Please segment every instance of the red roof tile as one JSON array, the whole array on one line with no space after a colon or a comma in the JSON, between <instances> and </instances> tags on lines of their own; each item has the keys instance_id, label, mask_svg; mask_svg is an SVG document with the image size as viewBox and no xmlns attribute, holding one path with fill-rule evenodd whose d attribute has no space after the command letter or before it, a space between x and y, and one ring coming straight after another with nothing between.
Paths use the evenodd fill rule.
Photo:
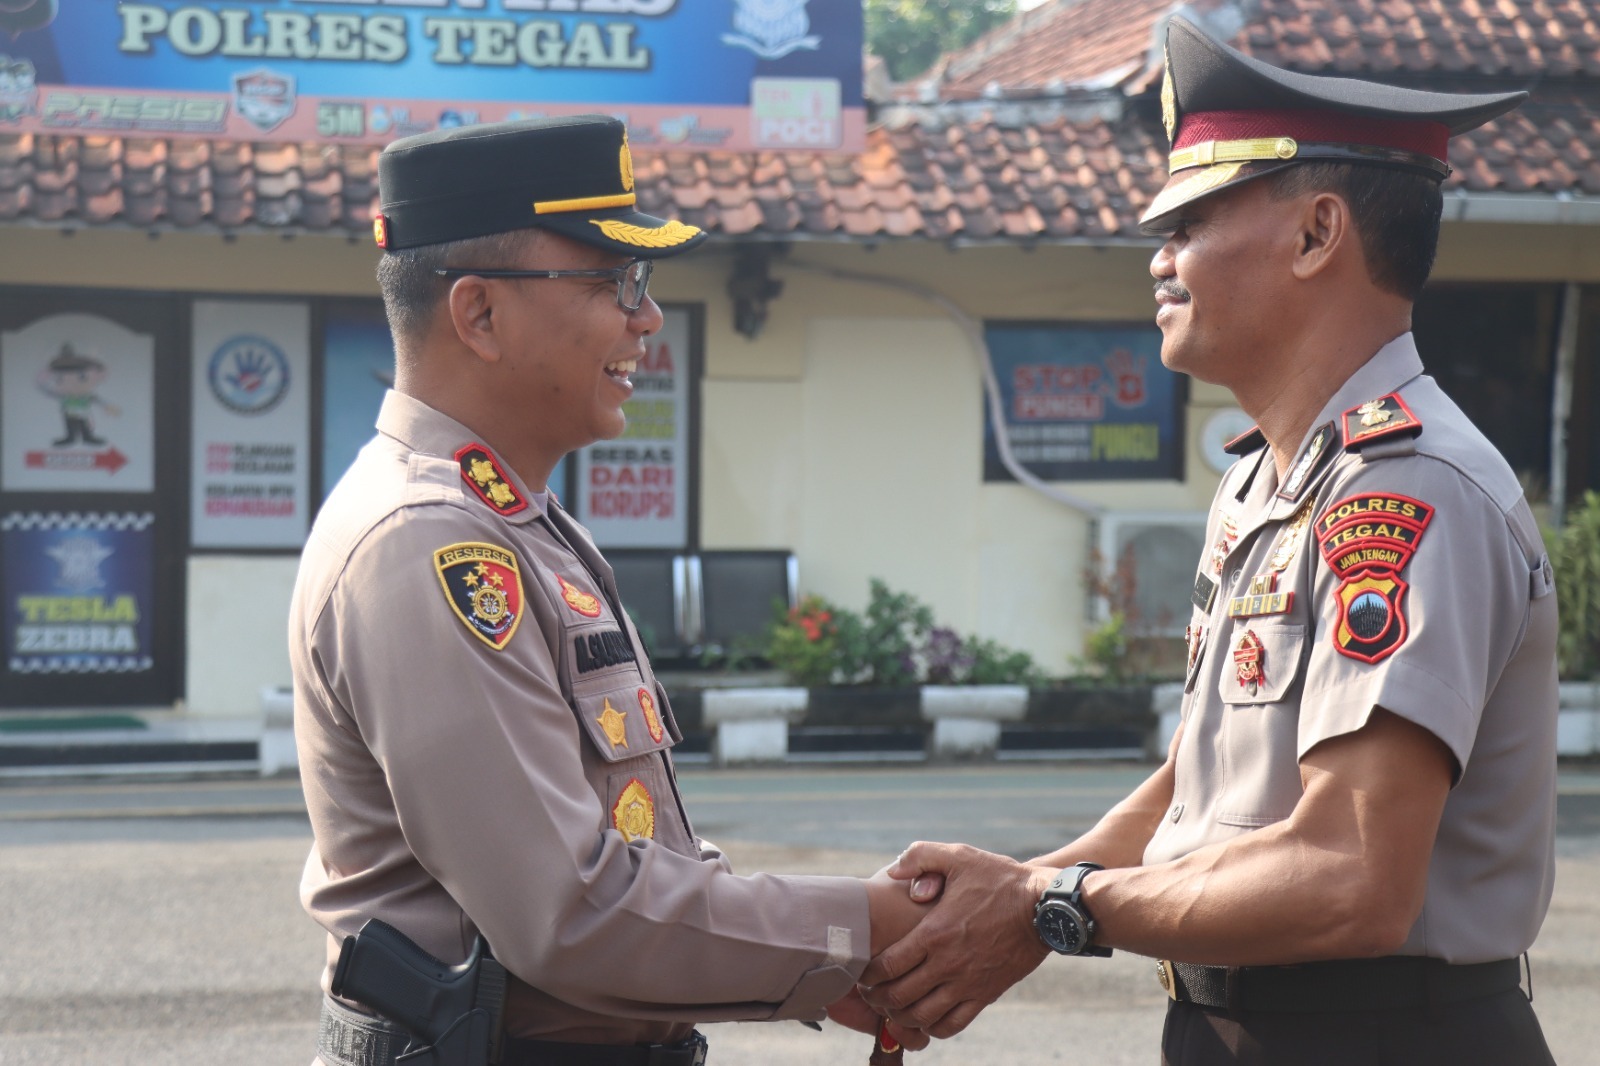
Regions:
<instances>
[{"instance_id":1,"label":"red roof tile","mask_svg":"<svg viewBox=\"0 0 1600 1066\"><path fill-rule=\"evenodd\" d=\"M1049 118L1031 120L1006 112L1016 104L952 104L871 130L861 155L699 152L638 153L636 169L640 207L729 237L1044 241L1132 237L1137 218L1165 178L1165 148L1144 59L1153 23L1167 10L1167 0L1051 0L940 64L952 97L972 97L993 79L1036 98L1054 83L1121 80L1121 89L1047 94ZM1533 83L1531 103L1453 142L1451 190L1600 194L1600 66L1600 5L1590 0L1264 0L1240 36L1241 47L1282 66L1404 81L1455 92ZM0 223L335 232L366 240L377 196L375 148L306 144L260 144L0 134Z\"/></svg>"}]
</instances>

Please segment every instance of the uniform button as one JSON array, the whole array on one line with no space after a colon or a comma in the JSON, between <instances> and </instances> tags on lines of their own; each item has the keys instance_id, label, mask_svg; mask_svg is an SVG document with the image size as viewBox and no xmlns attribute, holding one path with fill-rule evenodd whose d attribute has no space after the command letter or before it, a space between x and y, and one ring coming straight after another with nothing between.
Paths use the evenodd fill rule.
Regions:
<instances>
[{"instance_id":1,"label":"uniform button","mask_svg":"<svg viewBox=\"0 0 1600 1066\"><path fill-rule=\"evenodd\" d=\"M1170 818L1173 823L1177 823L1180 819L1186 806L1181 802L1174 805L1170 813Z\"/></svg>"},{"instance_id":2,"label":"uniform button","mask_svg":"<svg viewBox=\"0 0 1600 1066\"><path fill-rule=\"evenodd\" d=\"M1237 585L1240 581L1243 573L1242 568L1236 568L1231 574L1229 579L1231 584Z\"/></svg>"}]
</instances>

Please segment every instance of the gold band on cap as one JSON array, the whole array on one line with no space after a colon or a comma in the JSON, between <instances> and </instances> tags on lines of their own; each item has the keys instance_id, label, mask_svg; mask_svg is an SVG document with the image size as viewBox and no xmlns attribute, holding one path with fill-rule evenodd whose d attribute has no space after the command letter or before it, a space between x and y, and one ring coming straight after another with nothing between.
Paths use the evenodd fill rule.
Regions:
<instances>
[{"instance_id":1,"label":"gold band on cap","mask_svg":"<svg viewBox=\"0 0 1600 1066\"><path fill-rule=\"evenodd\" d=\"M536 214L555 213L635 206L637 201L636 193L626 193L615 195L535 202L533 206Z\"/></svg>"},{"instance_id":2,"label":"gold band on cap","mask_svg":"<svg viewBox=\"0 0 1600 1066\"><path fill-rule=\"evenodd\" d=\"M1277 137L1224 141L1208 141L1171 153L1169 159L1169 173L1195 166L1206 166L1221 162L1246 162L1268 160L1290 160L1297 155L1300 146L1291 137Z\"/></svg>"}]
</instances>

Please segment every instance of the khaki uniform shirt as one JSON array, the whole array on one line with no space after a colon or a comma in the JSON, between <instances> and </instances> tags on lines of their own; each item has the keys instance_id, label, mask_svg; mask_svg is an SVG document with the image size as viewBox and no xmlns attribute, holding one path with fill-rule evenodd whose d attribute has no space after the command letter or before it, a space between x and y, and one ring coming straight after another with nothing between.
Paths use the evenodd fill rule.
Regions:
<instances>
[{"instance_id":1,"label":"khaki uniform shirt","mask_svg":"<svg viewBox=\"0 0 1600 1066\"><path fill-rule=\"evenodd\" d=\"M1550 564L1518 481L1503 459L1423 370L1410 333L1386 345L1339 390L1315 423L1282 484L1259 432L1229 447L1244 454L1223 479L1208 522L1208 551L1196 579L1187 682L1172 808L1147 847L1145 863L1162 863L1288 817L1302 796L1298 760L1318 743L1359 729L1378 706L1428 729L1450 749L1459 770L1434 843L1423 910L1401 952L1467 963L1514 957L1532 945L1552 894L1557 712L1556 607Z\"/></svg>"},{"instance_id":2,"label":"khaki uniform shirt","mask_svg":"<svg viewBox=\"0 0 1600 1066\"><path fill-rule=\"evenodd\" d=\"M852 987L871 951L863 883L851 878L734 876L720 854L696 838L676 787L669 749L681 736L605 563L588 536L552 499L546 507L464 427L407 395L388 394L372 440L328 499L311 530L294 590L290 630L299 760L314 837L300 890L304 908L327 929L330 967L343 937L379 917L446 962L463 960L480 930L511 975L506 1030L513 1036L614 1044L678 1041L696 1021L813 1018Z\"/></svg>"}]
</instances>

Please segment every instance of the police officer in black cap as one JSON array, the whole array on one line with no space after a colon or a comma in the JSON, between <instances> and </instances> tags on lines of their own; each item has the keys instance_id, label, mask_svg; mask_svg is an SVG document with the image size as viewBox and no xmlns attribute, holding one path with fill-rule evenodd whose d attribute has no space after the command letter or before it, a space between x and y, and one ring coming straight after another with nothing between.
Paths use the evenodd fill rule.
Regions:
<instances>
[{"instance_id":1,"label":"police officer in black cap","mask_svg":"<svg viewBox=\"0 0 1600 1066\"><path fill-rule=\"evenodd\" d=\"M289 627L300 765L315 840L300 887L304 907L330 934L319 1060L327 1066L386 1066L411 1050L442 1066L452 1022L474 1031L468 1014L423 1022L371 992L364 965L337 963L343 941L377 918L447 966L464 962L481 938L506 973L499 1066L699 1066L707 1054L696 1020L820 1019L824 1013L873 1033L878 1019L850 992L870 956L910 929L921 913L900 882L836 877L735 877L720 852L695 835L677 790L670 753L681 734L603 556L545 486L562 455L623 432L633 369L663 317L647 291L653 263L705 241L697 227L640 213L624 126L601 116L464 128L397 141L380 157L379 278L396 347L397 373L370 441L321 509L302 558ZM420 1013L452 1001L397 973L388 986Z\"/></svg>"},{"instance_id":2,"label":"police officer in black cap","mask_svg":"<svg viewBox=\"0 0 1600 1066\"><path fill-rule=\"evenodd\" d=\"M1556 700L1554 580L1516 475L1423 369L1410 333L1412 305L1433 263L1448 139L1515 107L1525 95L1451 96L1285 72L1245 56L1174 18L1163 97L1172 173L1142 222L1167 239L1151 264L1166 366L1228 387L1259 426L1229 446L1239 459L1220 485L1195 578L1182 723L1163 766L1083 837L1026 864L957 845L913 844L892 874L943 873L949 886L932 916L867 969L868 999L907 1023L949 1036L1052 952L1095 957L1118 947L1151 957L1168 1006L1162 1062L1176 1064L1535 1066L1552 1060L1519 978L1552 892Z\"/></svg>"}]
</instances>

